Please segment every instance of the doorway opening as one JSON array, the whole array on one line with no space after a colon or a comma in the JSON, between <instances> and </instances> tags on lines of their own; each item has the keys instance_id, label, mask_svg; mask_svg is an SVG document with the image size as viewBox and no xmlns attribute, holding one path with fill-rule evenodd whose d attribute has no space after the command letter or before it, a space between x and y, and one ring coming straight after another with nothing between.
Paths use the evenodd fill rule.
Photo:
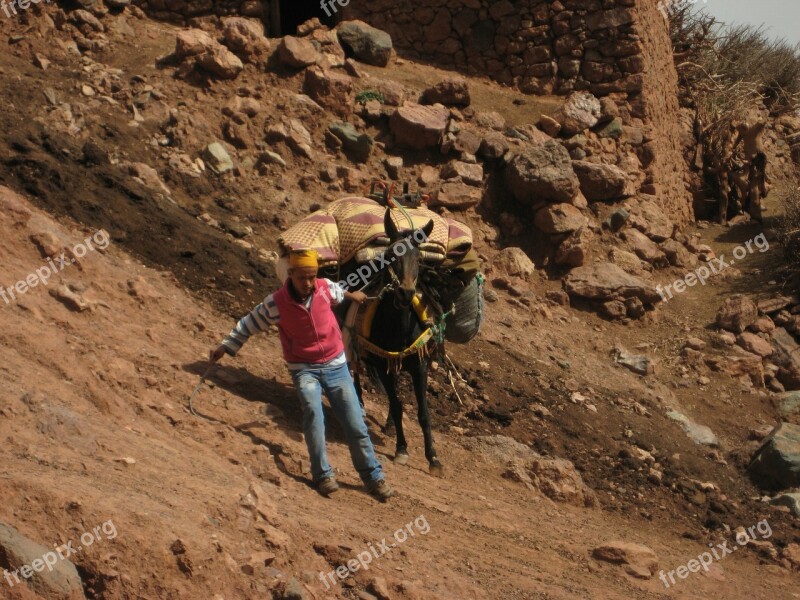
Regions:
<instances>
[{"instance_id":1,"label":"doorway opening","mask_svg":"<svg viewBox=\"0 0 800 600\"><path fill-rule=\"evenodd\" d=\"M273 15L274 21L280 23L280 29L279 36L296 35L298 26L310 19L317 17L323 25L333 28L339 21L344 7L340 6L335 0L329 4L326 3L326 10L318 0L279 0L273 3L279 15Z\"/></svg>"}]
</instances>

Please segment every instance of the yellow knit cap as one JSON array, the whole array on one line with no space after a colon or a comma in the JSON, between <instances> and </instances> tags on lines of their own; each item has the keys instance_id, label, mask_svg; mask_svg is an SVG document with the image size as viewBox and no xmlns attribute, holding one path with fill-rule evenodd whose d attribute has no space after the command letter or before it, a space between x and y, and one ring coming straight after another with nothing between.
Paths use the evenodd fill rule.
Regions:
<instances>
[{"instance_id":1,"label":"yellow knit cap","mask_svg":"<svg viewBox=\"0 0 800 600\"><path fill-rule=\"evenodd\" d=\"M292 268L300 268L305 267L318 268L318 253L314 250L298 250L290 252L289 261L289 266Z\"/></svg>"}]
</instances>

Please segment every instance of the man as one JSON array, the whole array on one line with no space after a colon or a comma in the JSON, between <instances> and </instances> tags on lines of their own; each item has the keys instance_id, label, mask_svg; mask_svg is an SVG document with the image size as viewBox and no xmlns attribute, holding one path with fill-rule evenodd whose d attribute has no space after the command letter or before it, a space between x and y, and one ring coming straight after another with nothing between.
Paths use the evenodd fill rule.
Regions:
<instances>
[{"instance_id":1,"label":"man","mask_svg":"<svg viewBox=\"0 0 800 600\"><path fill-rule=\"evenodd\" d=\"M768 122L756 113L751 113L745 120L736 124L737 137L733 147L734 152L740 143L743 143L744 157L748 173L748 187L745 195L742 200L752 218L758 221L762 221L762 213L761 200L768 194L768 187L766 176L767 158L764 145L763 134Z\"/></svg>"},{"instance_id":2,"label":"man","mask_svg":"<svg viewBox=\"0 0 800 600\"><path fill-rule=\"evenodd\" d=\"M348 292L329 280L317 278L318 260L316 251L298 251L290 253L288 279L280 290L269 296L238 323L218 348L211 351L210 358L215 363L227 353L234 357L251 335L266 330L271 323L278 326L283 354L301 403L304 417L303 428L310 459L314 484L322 495L327 496L340 489L326 457L325 425L322 401L323 390L328 398L334 414L344 430L353 463L371 495L384 502L395 493L385 481L381 465L377 460L346 360L342 338L332 307L346 299L362 304L367 298L363 292Z\"/></svg>"}]
</instances>

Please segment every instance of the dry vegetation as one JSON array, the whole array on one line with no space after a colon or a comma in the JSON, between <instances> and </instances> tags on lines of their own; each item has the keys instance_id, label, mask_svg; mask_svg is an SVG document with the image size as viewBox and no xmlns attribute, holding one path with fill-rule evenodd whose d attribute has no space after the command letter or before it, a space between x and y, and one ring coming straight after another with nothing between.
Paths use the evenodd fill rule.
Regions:
<instances>
[{"instance_id":1,"label":"dry vegetation","mask_svg":"<svg viewBox=\"0 0 800 600\"><path fill-rule=\"evenodd\" d=\"M671 34L682 90L691 99L708 105L708 110L716 110L721 118L733 111L752 104L753 100L761 100L774 114L795 108L800 104L800 49L781 39L771 39L762 28L748 25L725 25L687 0L682 0L674 6L671 18Z\"/></svg>"},{"instance_id":2,"label":"dry vegetation","mask_svg":"<svg viewBox=\"0 0 800 600\"><path fill-rule=\"evenodd\" d=\"M681 91L681 105L694 111L694 135L700 152L692 158L693 167L703 171L706 186L719 198L735 187L719 179L736 170L739 158L731 153L736 124L744 122L754 113L754 107L760 107L761 116L777 119L780 115L797 111L800 106L800 46L794 46L781 39L771 39L761 26L723 24L690 1L683 0L672 5L670 18L671 34ZM799 222L783 226L785 232L795 231ZM800 214L800 210L787 209L787 215L796 213Z\"/></svg>"}]
</instances>

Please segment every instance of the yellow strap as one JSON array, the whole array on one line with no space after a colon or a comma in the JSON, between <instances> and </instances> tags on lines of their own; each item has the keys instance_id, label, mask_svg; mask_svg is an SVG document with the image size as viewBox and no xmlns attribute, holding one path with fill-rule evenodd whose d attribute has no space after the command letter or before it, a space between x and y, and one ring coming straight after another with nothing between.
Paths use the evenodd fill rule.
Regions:
<instances>
[{"instance_id":1,"label":"yellow strap","mask_svg":"<svg viewBox=\"0 0 800 600\"><path fill-rule=\"evenodd\" d=\"M387 359L401 359L414 353L427 344L433 336L433 331L431 327L426 328L420 336L408 347L401 351L387 351L368 340L370 335L373 321L378 308L379 302L373 302L368 306L363 320L361 326L361 333L358 337L359 345L363 347L372 353ZM412 300L412 305L421 323L426 323L428 319L427 307L417 293Z\"/></svg>"},{"instance_id":2,"label":"yellow strap","mask_svg":"<svg viewBox=\"0 0 800 600\"><path fill-rule=\"evenodd\" d=\"M433 335L432 328L428 328L408 347L401 351L387 351L379 347L361 335L358 336L359 344L372 353L390 359L401 359L414 353L419 351L420 348L425 346Z\"/></svg>"}]
</instances>

